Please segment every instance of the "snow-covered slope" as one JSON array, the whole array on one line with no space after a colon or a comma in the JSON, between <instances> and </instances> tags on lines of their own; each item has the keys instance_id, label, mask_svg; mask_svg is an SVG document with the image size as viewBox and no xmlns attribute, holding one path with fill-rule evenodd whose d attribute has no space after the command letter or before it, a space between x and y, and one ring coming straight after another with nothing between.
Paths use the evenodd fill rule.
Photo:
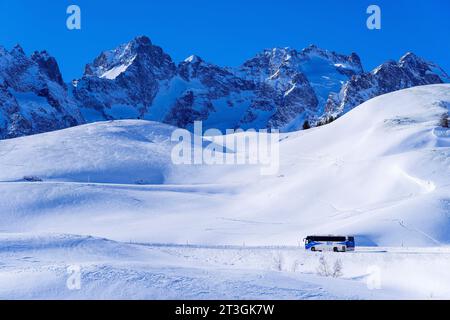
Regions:
<instances>
[{"instance_id":1,"label":"snow-covered slope","mask_svg":"<svg viewBox=\"0 0 450 320\"><path fill-rule=\"evenodd\" d=\"M3 165L0 175L0 181L23 181L23 176L36 177L46 180L59 181L112 183L121 183L132 184L140 182L150 184L160 184L164 182L164 176L170 165L170 153L171 149L170 134L175 128L158 123L130 121L124 123L106 122L91 124L64 130L54 133L49 133L33 136L33 138L19 138L2 142L1 160Z\"/></svg>"},{"instance_id":2,"label":"snow-covered slope","mask_svg":"<svg viewBox=\"0 0 450 320\"><path fill-rule=\"evenodd\" d=\"M174 127L154 122L131 120L95 123L49 133L0 141L0 298L97 298L208 299L212 298L271 299L344 299L445 298L450 296L448 278L450 231L450 129L443 126L450 110L450 85L442 84L412 88L377 97L359 106L329 125L283 135L280 144L280 172L273 176L262 176L256 166L173 165L169 160L173 144L169 139ZM316 275L321 254L305 252L298 246L305 235L323 233L356 234L357 253L323 255L331 267L338 259L344 264L341 279L326 278ZM66 287L67 265L81 267L81 290L70 290ZM366 284L375 265L380 277L380 290L371 290ZM431 248L407 248L411 246L426 246Z\"/></svg>"},{"instance_id":3,"label":"snow-covered slope","mask_svg":"<svg viewBox=\"0 0 450 320\"><path fill-rule=\"evenodd\" d=\"M450 167L449 129L439 126L440 119L448 112L450 97L449 84L413 88L378 97L365 103L330 125L285 135L280 144L280 170L278 175L266 177L254 166L175 166L169 161L172 144L169 140L172 127L146 121L117 121L92 124L50 133L0 142L1 214L0 229L13 232L39 231L96 235L121 240L180 243L259 244L295 244L307 233L356 233L359 243L383 245L435 245L449 243ZM27 182L40 179L44 182Z\"/></svg>"}]
</instances>

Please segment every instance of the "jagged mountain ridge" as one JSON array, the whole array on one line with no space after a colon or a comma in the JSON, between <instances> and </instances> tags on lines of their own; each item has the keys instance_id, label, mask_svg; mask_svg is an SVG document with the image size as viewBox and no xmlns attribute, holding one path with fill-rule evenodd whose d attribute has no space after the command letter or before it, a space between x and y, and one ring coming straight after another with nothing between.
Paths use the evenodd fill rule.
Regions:
<instances>
[{"instance_id":1,"label":"jagged mountain ridge","mask_svg":"<svg viewBox=\"0 0 450 320\"><path fill-rule=\"evenodd\" d=\"M411 87L430 84L436 84L444 82L450 82L450 79L443 69L435 64L426 61L412 53L408 52L398 61L389 61L381 65L370 72L357 75L351 78L342 88L339 93L331 93L326 105L326 113L335 116L342 115L360 104L374 97L391 92Z\"/></svg>"},{"instance_id":2,"label":"jagged mountain ridge","mask_svg":"<svg viewBox=\"0 0 450 320\"><path fill-rule=\"evenodd\" d=\"M60 129L76 125L85 121L79 112L77 102L71 98L68 93L67 86L64 82L56 60L45 51L35 52L28 58L21 47L17 45L10 52L0 47L0 139L10 138Z\"/></svg>"},{"instance_id":3,"label":"jagged mountain ridge","mask_svg":"<svg viewBox=\"0 0 450 320\"><path fill-rule=\"evenodd\" d=\"M314 124L323 118L339 116L372 97L393 91L418 85L448 82L448 76L441 68L410 53L401 58L399 62L390 61L369 72L365 72L358 54L344 55L324 50L312 45L300 51L289 48L277 48L265 50L236 68L221 67L207 62L195 55L178 64L173 61L170 56L143 35L112 50L101 53L93 62L86 65L84 75L70 85L65 84L55 59L44 52L36 52L28 58L19 46L11 50L0 49L0 138L9 138L54 130L90 122L119 119L142 119L158 121L189 129L194 120L202 120L205 128L217 128L221 130L237 128L278 128L284 131L298 130L306 120Z\"/></svg>"},{"instance_id":4,"label":"jagged mountain ridge","mask_svg":"<svg viewBox=\"0 0 450 320\"><path fill-rule=\"evenodd\" d=\"M330 91L337 91L352 76L363 72L359 57L354 53L350 56L346 56L324 50L311 46L300 52L289 48L276 48L264 51L237 68L225 68L211 64L196 56L192 56L177 65L158 47L154 46L147 37L138 37L131 42L116 49L102 53L92 64L87 65L85 72L73 94L83 107L82 112L88 120L114 119L132 116L148 120L160 121L182 127L188 127L195 120L202 120L206 127L214 127L223 130L230 128L280 128L286 130L294 130L299 128L305 119L315 119L322 113ZM135 67L148 57L137 54L139 50L143 52L156 52L150 57L155 61L164 61L147 67ZM159 74L167 77L142 78L142 74L148 75ZM309 77L303 71L308 69Z\"/></svg>"}]
</instances>

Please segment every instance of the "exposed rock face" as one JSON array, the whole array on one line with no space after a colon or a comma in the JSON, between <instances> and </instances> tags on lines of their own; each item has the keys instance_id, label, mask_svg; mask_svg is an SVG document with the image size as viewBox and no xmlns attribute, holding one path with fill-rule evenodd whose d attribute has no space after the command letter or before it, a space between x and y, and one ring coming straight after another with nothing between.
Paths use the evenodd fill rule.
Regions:
<instances>
[{"instance_id":1,"label":"exposed rock face","mask_svg":"<svg viewBox=\"0 0 450 320\"><path fill-rule=\"evenodd\" d=\"M206 128L213 127L223 130L227 128L280 128L286 130L298 129L305 119L317 118L323 109L330 89L340 90L341 84L355 74L363 73L358 55L344 56L311 46L301 52L287 48L266 50L251 59L238 68L223 68L205 61L197 56L191 56L176 67L168 56L158 47L153 46L148 38L140 37L114 50L102 53L94 62L86 67L85 75L77 84L74 95L83 107L86 117L92 116L92 108L97 112L94 118L103 119L117 119L125 115L164 122L188 128L194 120L203 120ZM309 81L309 74L314 82Z\"/></svg>"},{"instance_id":2,"label":"exposed rock face","mask_svg":"<svg viewBox=\"0 0 450 320\"><path fill-rule=\"evenodd\" d=\"M242 78L230 69L217 66L206 62L198 56L191 56L184 61L180 63L177 69L177 75L170 84L173 87L180 87L184 88L185 92L179 92L179 99L173 89L169 87L168 92L175 93L175 102L168 105L169 111L163 119L163 121L174 125L181 124L182 127L188 127L195 120L200 120L205 121L206 127L219 127L220 129L233 128L237 127L237 123L242 112L237 105L244 106L243 109L247 109L251 99L250 99L256 87L253 82ZM215 124L209 121L215 117L219 119ZM233 119L230 122L229 114L235 112ZM161 120L157 118L151 117L152 120ZM183 116L183 109L187 114Z\"/></svg>"},{"instance_id":3,"label":"exposed rock face","mask_svg":"<svg viewBox=\"0 0 450 320\"><path fill-rule=\"evenodd\" d=\"M409 53L396 62L390 61L369 72L364 72L360 59L357 54L344 55L324 50L312 45L300 51L288 48L277 48L265 50L236 68L221 67L207 62L197 56L192 56L176 65L168 54L151 42L149 38L141 36L113 50L103 52L91 63L86 65L83 77L65 85L56 60L46 52L35 52L29 58L18 45L10 51L0 48L0 139L50 131L88 122L119 119L143 119L159 121L189 129L195 120L201 120L205 129L216 128L221 130L241 128L277 128L285 131L300 130L306 120L313 125L324 118L339 116L372 97L393 91L419 85L439 83L450 81L448 75L438 66Z\"/></svg>"},{"instance_id":4,"label":"exposed rock face","mask_svg":"<svg viewBox=\"0 0 450 320\"><path fill-rule=\"evenodd\" d=\"M263 127L277 128L285 126L300 116L308 116L308 113L313 113L317 110L318 100L309 82L296 63L292 63L291 59L297 55L296 51L285 48L281 49L266 50L243 64L239 71L243 77L255 83L255 98L252 102L240 124L246 124L253 126L262 120L258 119L265 116L267 123Z\"/></svg>"},{"instance_id":5,"label":"exposed rock face","mask_svg":"<svg viewBox=\"0 0 450 320\"><path fill-rule=\"evenodd\" d=\"M266 50L244 63L239 71L246 78L250 78L258 84L258 98L249 110L249 119L254 118L255 110L267 110L274 109L272 114L267 123L266 127L281 128L288 131L300 129L304 120L314 120L322 114L327 97L332 90L339 90L344 82L349 80L351 76L364 72L359 57L355 54L347 56L327 51L312 45L300 51L288 48L278 48Z\"/></svg>"},{"instance_id":6,"label":"exposed rock face","mask_svg":"<svg viewBox=\"0 0 450 320\"><path fill-rule=\"evenodd\" d=\"M97 111L99 119L114 119L116 115L111 110L116 104L130 110L124 114L142 117L147 112L160 88L160 82L171 79L176 74L176 66L171 59L160 47L154 46L147 37L139 37L121 46L114 50L105 52L95 59L93 63L86 66L83 78L78 81L76 87L73 91L74 96L83 108L91 108Z\"/></svg>"},{"instance_id":7,"label":"exposed rock face","mask_svg":"<svg viewBox=\"0 0 450 320\"><path fill-rule=\"evenodd\" d=\"M16 46L10 51L0 47L0 138L3 139L44 132L65 128L83 123L85 122L78 110L77 104L68 94L66 85L63 81L56 60L45 52L35 52L29 58L24 52L20 46Z\"/></svg>"},{"instance_id":8,"label":"exposed rock face","mask_svg":"<svg viewBox=\"0 0 450 320\"><path fill-rule=\"evenodd\" d=\"M45 50L41 52L34 52L30 58L37 63L40 69L48 78L50 80L58 84L63 87L65 87L62 76L60 72L58 64L55 58L50 56Z\"/></svg>"},{"instance_id":9,"label":"exposed rock face","mask_svg":"<svg viewBox=\"0 0 450 320\"><path fill-rule=\"evenodd\" d=\"M326 106L326 113L331 115L338 116L347 112L362 103L376 96L394 91L416 86L442 83L450 80L448 75L438 66L432 63L426 61L412 53L406 53L398 62L392 61L386 62L370 72L355 76L343 86L339 93L335 93L331 94Z\"/></svg>"}]
</instances>

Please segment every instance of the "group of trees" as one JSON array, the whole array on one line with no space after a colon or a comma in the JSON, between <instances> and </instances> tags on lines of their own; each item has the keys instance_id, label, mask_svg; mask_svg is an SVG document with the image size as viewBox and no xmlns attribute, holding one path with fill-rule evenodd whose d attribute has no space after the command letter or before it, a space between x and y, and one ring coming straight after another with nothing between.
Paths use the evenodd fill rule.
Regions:
<instances>
[{"instance_id":1,"label":"group of trees","mask_svg":"<svg viewBox=\"0 0 450 320\"><path fill-rule=\"evenodd\" d=\"M448 113L446 113L442 115L440 121L440 126L445 128L449 128L450 126L450 122L449 124L450 120L449 122L450 114Z\"/></svg>"},{"instance_id":2,"label":"group of trees","mask_svg":"<svg viewBox=\"0 0 450 320\"><path fill-rule=\"evenodd\" d=\"M319 120L315 125L315 127L317 127L325 125L330 123L336 120L339 117L329 116ZM305 120L302 127L304 129L302 130L307 130L311 128L312 126L308 120Z\"/></svg>"},{"instance_id":3,"label":"group of trees","mask_svg":"<svg viewBox=\"0 0 450 320\"><path fill-rule=\"evenodd\" d=\"M450 114L446 113L441 116L441 117L439 125L445 128L449 128L450 126ZM329 117L323 118L316 123L315 126L316 127L322 126L330 123L336 120L339 117L330 116ZM303 130L307 130L311 128L312 127L311 123L307 120L305 120L302 127Z\"/></svg>"}]
</instances>

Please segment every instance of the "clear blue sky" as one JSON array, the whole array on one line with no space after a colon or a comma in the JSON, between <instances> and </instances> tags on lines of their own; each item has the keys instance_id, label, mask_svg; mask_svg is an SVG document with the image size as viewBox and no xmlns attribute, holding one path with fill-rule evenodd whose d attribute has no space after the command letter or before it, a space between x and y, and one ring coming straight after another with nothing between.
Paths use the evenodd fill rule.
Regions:
<instances>
[{"instance_id":1,"label":"clear blue sky","mask_svg":"<svg viewBox=\"0 0 450 320\"><path fill-rule=\"evenodd\" d=\"M450 0L308 0L168 0L164 1L140 0L39 0L0 0L0 44L8 49L19 42L28 54L35 50L47 50L58 59L65 81L81 76L85 64L93 60L101 51L113 48L139 35L148 35L156 45L160 45L177 62L194 53L213 63L233 66L238 65L264 48L288 46L299 49L313 43L321 47L343 53L358 52L366 69L370 69L389 59L397 59L407 51L412 51L440 65L450 73ZM372 32L366 28L366 7L371 4L378 4L382 10L382 30ZM78 4L82 11L82 31L69 31L66 27L66 9L69 4Z\"/></svg>"}]
</instances>

